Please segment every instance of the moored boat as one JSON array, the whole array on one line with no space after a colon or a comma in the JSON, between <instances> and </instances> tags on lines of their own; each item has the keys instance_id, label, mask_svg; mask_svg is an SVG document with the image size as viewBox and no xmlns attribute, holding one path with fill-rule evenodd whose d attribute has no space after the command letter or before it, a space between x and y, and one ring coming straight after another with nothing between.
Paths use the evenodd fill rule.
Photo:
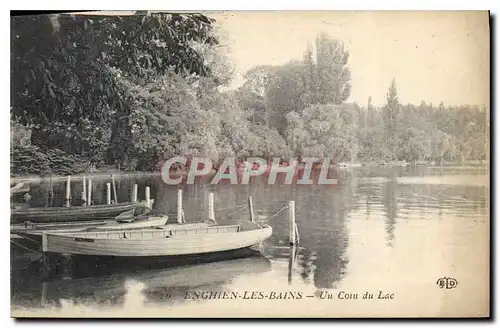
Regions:
<instances>
[{"instance_id":1,"label":"moored boat","mask_svg":"<svg viewBox=\"0 0 500 328\"><path fill-rule=\"evenodd\" d=\"M166 224L169 216L160 216L158 217L150 217L124 221L110 220L105 220L96 222L90 221L86 221L75 224L74 223L68 224L40 224L18 225L12 227L11 232L19 233L38 234L40 235L44 232L67 232L90 231L106 230L104 231L145 228L161 226Z\"/></svg>"},{"instance_id":2,"label":"moored boat","mask_svg":"<svg viewBox=\"0 0 500 328\"><path fill-rule=\"evenodd\" d=\"M17 239L20 244L28 247L32 249L41 250L42 244L42 234L46 232L67 232L90 231L106 231L151 228L167 225L168 215L154 214L150 209L144 205L131 210L123 212L114 219L55 223L39 223L27 222L20 224L11 225L11 238ZM27 242L29 245L23 245Z\"/></svg>"},{"instance_id":3,"label":"moored boat","mask_svg":"<svg viewBox=\"0 0 500 328\"><path fill-rule=\"evenodd\" d=\"M11 185L10 191L11 197L16 194L17 194L30 191L29 185L25 185L25 183L23 182L19 182L13 186Z\"/></svg>"},{"instance_id":4,"label":"moored boat","mask_svg":"<svg viewBox=\"0 0 500 328\"><path fill-rule=\"evenodd\" d=\"M235 225L223 225L203 223L185 224L173 224L151 229L80 232L48 232L43 234L43 251L47 252L80 255L126 257L143 257L176 256L222 252L248 248L260 243L270 237L273 229L268 225L249 222Z\"/></svg>"},{"instance_id":5,"label":"moored boat","mask_svg":"<svg viewBox=\"0 0 500 328\"><path fill-rule=\"evenodd\" d=\"M130 202L128 203L122 203L106 205L75 206L69 207L50 207L40 208L42 207L33 208L11 209L11 224L22 223L28 221L36 223L47 223L71 221L97 220L114 217L125 211L132 210L139 204L137 203Z\"/></svg>"}]
</instances>

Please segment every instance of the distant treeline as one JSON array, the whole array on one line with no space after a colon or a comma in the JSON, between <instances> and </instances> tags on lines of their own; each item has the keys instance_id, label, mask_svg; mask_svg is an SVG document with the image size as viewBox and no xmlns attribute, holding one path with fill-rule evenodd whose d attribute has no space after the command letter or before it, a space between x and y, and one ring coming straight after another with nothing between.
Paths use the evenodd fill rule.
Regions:
<instances>
[{"instance_id":1,"label":"distant treeline","mask_svg":"<svg viewBox=\"0 0 500 328\"><path fill-rule=\"evenodd\" d=\"M347 102L352 88L348 65L349 53L341 42L324 35L317 36L314 46L307 46L303 59L280 66L260 66L247 71L244 84L238 90L220 91L231 82L233 67L218 39L212 19L198 14L138 14L129 16L84 16L68 15L15 17L11 19L12 63L11 138L11 174L66 174L84 171L90 166L116 165L125 170L156 170L163 159L178 155L210 156L214 161L226 156L292 157L299 156L333 157L334 161L446 160L457 161L486 159L489 149L489 120L487 108L433 106L423 102L419 105L403 105L398 101L395 81L389 86L387 105L380 108L373 107L369 98L366 106Z\"/></svg>"}]
</instances>

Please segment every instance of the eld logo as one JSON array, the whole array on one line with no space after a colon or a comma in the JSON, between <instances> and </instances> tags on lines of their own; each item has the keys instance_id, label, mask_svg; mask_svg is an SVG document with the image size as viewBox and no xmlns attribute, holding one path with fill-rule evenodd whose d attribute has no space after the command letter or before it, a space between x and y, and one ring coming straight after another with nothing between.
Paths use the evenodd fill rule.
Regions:
<instances>
[{"instance_id":1,"label":"eld logo","mask_svg":"<svg viewBox=\"0 0 500 328\"><path fill-rule=\"evenodd\" d=\"M458 285L458 283L456 279L449 277L444 277L439 279L438 279L436 283L439 287L440 288L452 289L457 287Z\"/></svg>"}]
</instances>

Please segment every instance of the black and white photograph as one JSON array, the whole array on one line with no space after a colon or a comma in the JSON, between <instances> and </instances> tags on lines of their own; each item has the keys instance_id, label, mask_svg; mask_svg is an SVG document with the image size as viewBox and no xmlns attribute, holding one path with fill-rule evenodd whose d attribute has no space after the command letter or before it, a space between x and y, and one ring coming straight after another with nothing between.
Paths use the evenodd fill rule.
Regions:
<instances>
[{"instance_id":1,"label":"black and white photograph","mask_svg":"<svg viewBox=\"0 0 500 328\"><path fill-rule=\"evenodd\" d=\"M230 11L108 10L10 14L10 315L14 318L490 318L490 12L481 11Z\"/></svg>"}]
</instances>

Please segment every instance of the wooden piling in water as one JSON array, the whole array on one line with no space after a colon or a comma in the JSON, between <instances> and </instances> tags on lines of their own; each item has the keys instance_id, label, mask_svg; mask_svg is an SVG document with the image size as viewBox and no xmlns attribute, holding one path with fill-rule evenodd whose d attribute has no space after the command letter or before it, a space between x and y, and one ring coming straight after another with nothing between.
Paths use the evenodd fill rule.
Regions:
<instances>
[{"instance_id":1,"label":"wooden piling in water","mask_svg":"<svg viewBox=\"0 0 500 328\"><path fill-rule=\"evenodd\" d=\"M208 202L209 216L209 220L216 222L215 221L214 202L214 193L212 192L210 192L208 196Z\"/></svg>"},{"instance_id":2,"label":"wooden piling in water","mask_svg":"<svg viewBox=\"0 0 500 328\"><path fill-rule=\"evenodd\" d=\"M290 247L289 261L288 270L288 281L289 285L292 285L293 271L295 265L296 255L296 249L297 249L295 245L294 245Z\"/></svg>"},{"instance_id":3,"label":"wooden piling in water","mask_svg":"<svg viewBox=\"0 0 500 328\"><path fill-rule=\"evenodd\" d=\"M111 175L113 191L114 199L114 203L117 204L118 204L117 193L115 180L114 175Z\"/></svg>"},{"instance_id":4,"label":"wooden piling in water","mask_svg":"<svg viewBox=\"0 0 500 328\"><path fill-rule=\"evenodd\" d=\"M146 205L149 207L151 207L150 192L150 188L151 187L147 186L145 188L145 197Z\"/></svg>"},{"instance_id":5,"label":"wooden piling in water","mask_svg":"<svg viewBox=\"0 0 500 328\"><path fill-rule=\"evenodd\" d=\"M136 184L135 183L133 187L131 201L135 203L137 202L138 194L138 185Z\"/></svg>"},{"instance_id":6,"label":"wooden piling in water","mask_svg":"<svg viewBox=\"0 0 500 328\"><path fill-rule=\"evenodd\" d=\"M248 204L250 217L250 221L253 222L255 221L254 210L253 205L252 198L250 195L248 198Z\"/></svg>"},{"instance_id":7,"label":"wooden piling in water","mask_svg":"<svg viewBox=\"0 0 500 328\"><path fill-rule=\"evenodd\" d=\"M71 191L70 186L71 180L71 176L69 176L67 177L66 192L66 207L70 207L71 203Z\"/></svg>"},{"instance_id":8,"label":"wooden piling in water","mask_svg":"<svg viewBox=\"0 0 500 328\"><path fill-rule=\"evenodd\" d=\"M48 206L52 207L53 205L54 192L53 189L52 174L49 179L49 187L48 202Z\"/></svg>"},{"instance_id":9,"label":"wooden piling in water","mask_svg":"<svg viewBox=\"0 0 500 328\"><path fill-rule=\"evenodd\" d=\"M183 219L182 221L182 189L178 189L177 198L177 221L178 223L182 223Z\"/></svg>"},{"instance_id":10,"label":"wooden piling in water","mask_svg":"<svg viewBox=\"0 0 500 328\"><path fill-rule=\"evenodd\" d=\"M89 177L88 182L88 190L87 203L88 205L92 205L92 181Z\"/></svg>"},{"instance_id":11,"label":"wooden piling in water","mask_svg":"<svg viewBox=\"0 0 500 328\"><path fill-rule=\"evenodd\" d=\"M111 187L110 183L106 183L106 204L109 205L111 204Z\"/></svg>"},{"instance_id":12,"label":"wooden piling in water","mask_svg":"<svg viewBox=\"0 0 500 328\"><path fill-rule=\"evenodd\" d=\"M289 236L290 246L292 246L296 244L296 236L295 215L295 202L293 201L289 201L288 212L289 210Z\"/></svg>"},{"instance_id":13,"label":"wooden piling in water","mask_svg":"<svg viewBox=\"0 0 500 328\"><path fill-rule=\"evenodd\" d=\"M294 228L296 239L296 245L299 245L300 241L300 237L297 224L295 222L294 227Z\"/></svg>"},{"instance_id":14,"label":"wooden piling in water","mask_svg":"<svg viewBox=\"0 0 500 328\"><path fill-rule=\"evenodd\" d=\"M83 176L83 182L82 199L82 206L85 206L87 204L86 199L86 193L87 195L86 186L86 178L87 177Z\"/></svg>"}]
</instances>

